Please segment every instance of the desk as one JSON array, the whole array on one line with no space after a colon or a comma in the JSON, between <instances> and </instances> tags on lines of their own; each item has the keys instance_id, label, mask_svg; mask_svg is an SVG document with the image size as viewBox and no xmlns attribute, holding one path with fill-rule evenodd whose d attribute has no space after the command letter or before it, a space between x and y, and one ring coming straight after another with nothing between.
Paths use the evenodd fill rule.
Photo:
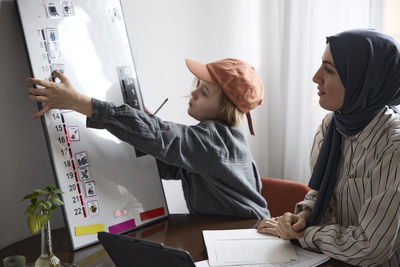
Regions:
<instances>
[{"instance_id":1,"label":"desk","mask_svg":"<svg viewBox=\"0 0 400 267\"><path fill-rule=\"evenodd\" d=\"M252 228L258 220L254 219L242 219L234 217L180 214L172 214L168 218L158 222L130 232L126 233L126 235L158 242L162 243L166 246L183 249L189 251L195 261L206 260L207 256L201 230L218 230L229 229ZM77 264L81 267L108 266L114 266L108 256L105 252L101 244L97 243L75 251L70 251L69 238L66 228L62 228L52 231L53 249L54 253L63 262L68 262ZM1 259L7 256L18 254L25 255L28 262L34 262L40 253L40 235L36 235L16 243L0 250L0 255ZM344 266L350 266L334 260L331 260L321 266L337 267Z\"/></svg>"}]
</instances>

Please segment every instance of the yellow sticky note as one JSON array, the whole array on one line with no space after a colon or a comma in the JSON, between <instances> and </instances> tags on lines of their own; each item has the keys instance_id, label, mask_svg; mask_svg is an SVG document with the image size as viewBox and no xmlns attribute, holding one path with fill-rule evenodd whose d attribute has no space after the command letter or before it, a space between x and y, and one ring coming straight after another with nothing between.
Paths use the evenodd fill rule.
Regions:
<instances>
[{"instance_id":1,"label":"yellow sticky note","mask_svg":"<svg viewBox=\"0 0 400 267\"><path fill-rule=\"evenodd\" d=\"M97 224L81 226L76 226L75 229L75 235L77 236L91 234L99 232L104 231L105 227L104 228L104 223L100 223L102 224Z\"/></svg>"}]
</instances>

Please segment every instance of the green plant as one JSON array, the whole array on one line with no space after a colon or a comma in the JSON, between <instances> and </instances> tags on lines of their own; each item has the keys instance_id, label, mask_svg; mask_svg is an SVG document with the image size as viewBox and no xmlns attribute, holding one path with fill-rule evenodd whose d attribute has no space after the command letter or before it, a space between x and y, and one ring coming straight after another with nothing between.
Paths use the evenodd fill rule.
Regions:
<instances>
[{"instance_id":1,"label":"green plant","mask_svg":"<svg viewBox=\"0 0 400 267\"><path fill-rule=\"evenodd\" d=\"M50 211L51 211L64 204L61 200L58 194L64 194L61 190L52 185L46 187L43 189L36 189L31 193L26 195L21 201L30 199L30 204L27 208L24 214L30 214L27 218L27 223L30 230L32 234L38 232L50 219Z\"/></svg>"}]
</instances>

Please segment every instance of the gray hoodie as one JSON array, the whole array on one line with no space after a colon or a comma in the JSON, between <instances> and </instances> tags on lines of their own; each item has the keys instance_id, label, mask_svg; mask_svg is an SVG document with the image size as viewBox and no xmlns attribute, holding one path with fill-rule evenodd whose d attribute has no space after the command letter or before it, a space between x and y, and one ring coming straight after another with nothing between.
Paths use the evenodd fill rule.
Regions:
<instances>
[{"instance_id":1,"label":"gray hoodie","mask_svg":"<svg viewBox=\"0 0 400 267\"><path fill-rule=\"evenodd\" d=\"M188 208L191 213L223 215L251 218L265 218L270 216L265 199L261 195L261 184L259 174L244 136L240 130L234 127L229 127L218 121L204 121L194 126L190 126L164 121L157 117L133 108L127 105L115 106L110 103L93 99L92 106L92 117L87 119L87 127L102 129L106 129L120 139L132 145L136 148L155 157L157 162L161 179L181 179L184 193Z\"/></svg>"}]
</instances>

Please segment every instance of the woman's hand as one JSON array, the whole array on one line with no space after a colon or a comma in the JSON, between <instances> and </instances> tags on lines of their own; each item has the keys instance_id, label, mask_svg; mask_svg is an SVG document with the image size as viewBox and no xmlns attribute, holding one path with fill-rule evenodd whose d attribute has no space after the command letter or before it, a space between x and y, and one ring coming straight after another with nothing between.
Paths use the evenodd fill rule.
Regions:
<instances>
[{"instance_id":1,"label":"woman's hand","mask_svg":"<svg viewBox=\"0 0 400 267\"><path fill-rule=\"evenodd\" d=\"M256 227L258 232L260 233L273 235L278 237L280 236L277 230L278 228L278 223L279 217L271 217L273 218L268 218L263 220L258 223Z\"/></svg>"},{"instance_id":2,"label":"woman's hand","mask_svg":"<svg viewBox=\"0 0 400 267\"><path fill-rule=\"evenodd\" d=\"M258 232L266 234L269 234L277 236L284 240L293 239L299 239L304 235L303 231L305 228L307 219L311 213L311 209L306 209L296 215L288 212L279 217L269 219L265 219L258 224L257 227Z\"/></svg>"},{"instance_id":3,"label":"woman's hand","mask_svg":"<svg viewBox=\"0 0 400 267\"><path fill-rule=\"evenodd\" d=\"M70 82L67 77L57 70L56 69L53 73L54 76L60 79L60 83L46 81L32 78L28 78L26 81L33 84L39 85L43 87L42 89L27 87L27 91L29 92L29 96L31 100L44 103L43 108L39 112L35 113L32 117L34 119L38 118L43 115L50 110L55 108L58 109L68 109L76 111L85 115L91 118L92 112L92 99L76 91Z\"/></svg>"}]
</instances>

